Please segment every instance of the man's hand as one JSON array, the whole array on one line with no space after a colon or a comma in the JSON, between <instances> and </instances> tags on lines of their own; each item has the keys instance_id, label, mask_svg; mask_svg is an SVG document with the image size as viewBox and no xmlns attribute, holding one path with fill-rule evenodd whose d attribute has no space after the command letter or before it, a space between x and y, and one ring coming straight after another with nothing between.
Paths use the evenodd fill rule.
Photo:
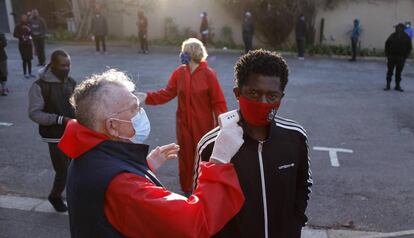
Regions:
<instances>
[{"instance_id":1,"label":"man's hand","mask_svg":"<svg viewBox=\"0 0 414 238\"><path fill-rule=\"evenodd\" d=\"M152 150L147 157L147 161L148 165L153 172L157 172L158 168L162 166L166 160L174 159L177 158L177 154L179 150L179 146L175 143L171 143L171 144L166 145L159 147L159 146Z\"/></svg>"},{"instance_id":2,"label":"man's hand","mask_svg":"<svg viewBox=\"0 0 414 238\"><path fill-rule=\"evenodd\" d=\"M141 104L142 103L145 103L145 101L147 97L147 93L141 92L136 92L135 94L139 100Z\"/></svg>"},{"instance_id":3,"label":"man's hand","mask_svg":"<svg viewBox=\"0 0 414 238\"><path fill-rule=\"evenodd\" d=\"M232 158L238 151L244 142L243 137L243 131L241 127L235 122L228 125L220 129L220 130L216 139L210 160L210 162L217 163L221 163L228 164Z\"/></svg>"}]
</instances>

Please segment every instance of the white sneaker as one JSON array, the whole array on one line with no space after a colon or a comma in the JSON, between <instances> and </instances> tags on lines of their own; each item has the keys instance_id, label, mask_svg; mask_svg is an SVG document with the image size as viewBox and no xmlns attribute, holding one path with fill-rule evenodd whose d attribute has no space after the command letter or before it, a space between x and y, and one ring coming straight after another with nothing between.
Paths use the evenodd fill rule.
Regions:
<instances>
[{"instance_id":1,"label":"white sneaker","mask_svg":"<svg viewBox=\"0 0 414 238\"><path fill-rule=\"evenodd\" d=\"M303 57L298 57L298 60L305 60L305 58Z\"/></svg>"}]
</instances>

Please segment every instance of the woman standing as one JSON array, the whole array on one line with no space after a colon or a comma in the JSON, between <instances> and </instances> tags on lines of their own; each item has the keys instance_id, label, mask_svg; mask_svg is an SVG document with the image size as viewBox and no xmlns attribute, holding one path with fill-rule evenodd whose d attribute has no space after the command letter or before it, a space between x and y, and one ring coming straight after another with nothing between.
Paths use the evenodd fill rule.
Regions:
<instances>
[{"instance_id":1,"label":"woman standing","mask_svg":"<svg viewBox=\"0 0 414 238\"><path fill-rule=\"evenodd\" d=\"M19 39L18 40L18 44L19 50L23 63L22 62L23 68L24 76L27 80L30 77L35 77L32 73L32 65L31 61L33 57L32 39L31 32L27 15L22 15L20 19L20 21L16 26L14 30L14 37Z\"/></svg>"},{"instance_id":2,"label":"woman standing","mask_svg":"<svg viewBox=\"0 0 414 238\"><path fill-rule=\"evenodd\" d=\"M177 141L180 147L179 156L179 167L180 183L182 191L187 195L191 194L194 171L194 166L195 152L197 144L203 135L217 126L217 116L227 111L225 99L215 71L209 68L206 60L207 56L206 50L203 44L199 39L191 38L182 43L180 58L182 63L172 74L165 88L155 92L140 93L139 97L149 105L157 105L166 103L178 96L178 106L176 116L176 125Z\"/></svg>"}]
</instances>

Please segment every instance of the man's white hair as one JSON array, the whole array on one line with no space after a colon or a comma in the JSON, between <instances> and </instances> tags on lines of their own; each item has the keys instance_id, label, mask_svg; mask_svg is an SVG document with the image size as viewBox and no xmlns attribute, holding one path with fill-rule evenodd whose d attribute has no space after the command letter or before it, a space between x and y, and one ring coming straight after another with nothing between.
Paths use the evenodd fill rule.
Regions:
<instances>
[{"instance_id":1,"label":"man's white hair","mask_svg":"<svg viewBox=\"0 0 414 238\"><path fill-rule=\"evenodd\" d=\"M133 92L135 89L135 84L125 73L114 69L110 69L101 74L95 74L79 84L75 89L70 101L75 110L76 120L85 126L92 129L96 129L96 124L97 120L104 119L111 112L106 112L108 104L111 103L116 96L112 91L112 86L125 87L128 91Z\"/></svg>"}]
</instances>

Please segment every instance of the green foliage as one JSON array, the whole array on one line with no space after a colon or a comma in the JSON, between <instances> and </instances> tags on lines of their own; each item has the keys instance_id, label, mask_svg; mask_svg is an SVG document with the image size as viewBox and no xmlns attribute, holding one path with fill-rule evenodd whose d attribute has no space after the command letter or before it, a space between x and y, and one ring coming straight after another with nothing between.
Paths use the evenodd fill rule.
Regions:
<instances>
[{"instance_id":1,"label":"green foliage","mask_svg":"<svg viewBox=\"0 0 414 238\"><path fill-rule=\"evenodd\" d=\"M169 17L168 17L164 19L164 39L160 40L156 40L155 42L162 45L181 45L182 42L186 39L192 37L197 37L197 33L192 30L188 27L181 29L179 27L175 22L173 18Z\"/></svg>"},{"instance_id":2,"label":"green foliage","mask_svg":"<svg viewBox=\"0 0 414 238\"><path fill-rule=\"evenodd\" d=\"M223 45L223 46L227 47L234 48L235 44L233 37L233 31L231 27L227 26L223 26L221 29L220 34L220 41Z\"/></svg>"},{"instance_id":3,"label":"green foliage","mask_svg":"<svg viewBox=\"0 0 414 238\"><path fill-rule=\"evenodd\" d=\"M51 40L56 41L71 41L75 39L76 35L76 33L70 32L62 28L60 28L55 31L51 33L50 38Z\"/></svg>"},{"instance_id":4,"label":"green foliage","mask_svg":"<svg viewBox=\"0 0 414 238\"><path fill-rule=\"evenodd\" d=\"M332 45L319 45L317 46L312 46L307 48L307 53L310 55L331 55L350 56L351 54L351 47L348 45L338 45L340 46ZM364 48L358 51L358 55L360 56L367 57L382 57L384 56L384 52L380 50Z\"/></svg>"}]
</instances>

